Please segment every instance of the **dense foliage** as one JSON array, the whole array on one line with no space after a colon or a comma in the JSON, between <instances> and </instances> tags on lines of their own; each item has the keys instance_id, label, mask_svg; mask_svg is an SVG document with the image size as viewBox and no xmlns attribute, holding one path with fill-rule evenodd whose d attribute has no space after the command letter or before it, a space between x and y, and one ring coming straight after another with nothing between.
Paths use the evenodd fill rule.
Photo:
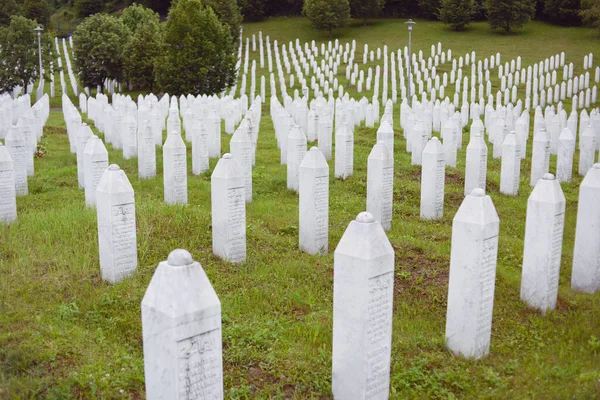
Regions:
<instances>
[{"instance_id":1,"label":"dense foliage","mask_svg":"<svg viewBox=\"0 0 600 400\"><path fill-rule=\"evenodd\" d=\"M350 6L348 0L305 0L303 11L304 15L312 22L316 29L325 30L329 31L330 38L332 35L332 29L344 27L350 23Z\"/></svg>"},{"instance_id":2,"label":"dense foliage","mask_svg":"<svg viewBox=\"0 0 600 400\"><path fill-rule=\"evenodd\" d=\"M492 29L502 28L505 32L509 32L514 28L519 28L531 21L535 12L535 3L530 0L487 0L485 4L488 21Z\"/></svg>"},{"instance_id":3,"label":"dense foliage","mask_svg":"<svg viewBox=\"0 0 600 400\"><path fill-rule=\"evenodd\" d=\"M160 57L156 63L155 71L157 84L162 90L174 95L189 94L212 94L219 93L233 84L236 76L235 66L236 62L236 54L229 27L225 24L220 22L211 7L202 7L200 0L178 0L169 11L169 18L165 25L164 44Z\"/></svg>"},{"instance_id":4,"label":"dense foliage","mask_svg":"<svg viewBox=\"0 0 600 400\"><path fill-rule=\"evenodd\" d=\"M15 0L2 0L0 3L0 25L8 25L11 20L11 16L16 15L21 15L21 10L19 6Z\"/></svg>"},{"instance_id":5,"label":"dense foliage","mask_svg":"<svg viewBox=\"0 0 600 400\"><path fill-rule=\"evenodd\" d=\"M244 21L260 21L265 18L265 14L266 0L238 0L238 4Z\"/></svg>"},{"instance_id":6,"label":"dense foliage","mask_svg":"<svg viewBox=\"0 0 600 400\"><path fill-rule=\"evenodd\" d=\"M363 20L365 26L367 22L367 19L372 18L378 16L381 12L385 3L385 0L350 0L350 4L351 16L354 18L358 18Z\"/></svg>"},{"instance_id":7,"label":"dense foliage","mask_svg":"<svg viewBox=\"0 0 600 400\"><path fill-rule=\"evenodd\" d=\"M48 0L25 0L23 3L21 13L28 19L37 21L37 22L45 27L48 27L50 22L50 17L52 13L52 9L47 1Z\"/></svg>"},{"instance_id":8,"label":"dense foliage","mask_svg":"<svg viewBox=\"0 0 600 400\"><path fill-rule=\"evenodd\" d=\"M583 20L583 22L594 27L600 31L600 0L582 0L582 11L579 13Z\"/></svg>"},{"instance_id":9,"label":"dense foliage","mask_svg":"<svg viewBox=\"0 0 600 400\"><path fill-rule=\"evenodd\" d=\"M121 17L124 24L129 28L132 33L136 33L139 27L149 23L159 23L159 15L151 9L137 3L133 3L124 10Z\"/></svg>"},{"instance_id":10,"label":"dense foliage","mask_svg":"<svg viewBox=\"0 0 600 400\"><path fill-rule=\"evenodd\" d=\"M105 79L124 79L123 67L124 57L123 53L130 37L130 32L120 18L103 14L95 14L85 19L77 28L74 33L74 44L75 68L83 85L88 87L103 86Z\"/></svg>"},{"instance_id":11,"label":"dense foliage","mask_svg":"<svg viewBox=\"0 0 600 400\"><path fill-rule=\"evenodd\" d=\"M3 66L0 70L0 93L12 90L12 88L18 85L24 87L26 93L28 84L34 82L39 76L39 58L37 33L34 30L37 25L36 22L21 16L12 16L10 23L7 27L0 27L0 59L3 60ZM47 60L46 56L48 52L49 40L45 34L42 37L43 44L42 49L44 59Z\"/></svg>"},{"instance_id":12,"label":"dense foliage","mask_svg":"<svg viewBox=\"0 0 600 400\"><path fill-rule=\"evenodd\" d=\"M441 5L438 16L440 20L441 20L455 30L461 30L465 28L468 23L472 20L475 13L475 4L473 0L441 0Z\"/></svg>"},{"instance_id":13,"label":"dense foliage","mask_svg":"<svg viewBox=\"0 0 600 400\"><path fill-rule=\"evenodd\" d=\"M161 26L155 20L149 20L137 28L131 39L124 48L124 63L125 75L127 79L136 89L143 88L152 89L155 81L154 76L154 67L158 58L161 54L162 38Z\"/></svg>"},{"instance_id":14,"label":"dense foliage","mask_svg":"<svg viewBox=\"0 0 600 400\"><path fill-rule=\"evenodd\" d=\"M203 4L208 7L211 7L218 18L221 22L229 26L231 36L233 41L237 42L239 38L242 20L242 16L236 0L202 0Z\"/></svg>"},{"instance_id":15,"label":"dense foliage","mask_svg":"<svg viewBox=\"0 0 600 400\"><path fill-rule=\"evenodd\" d=\"M581 4L580 0L545 0L544 8L543 12L546 19L555 24L567 26L575 26L581 24L581 18L580 14Z\"/></svg>"}]
</instances>

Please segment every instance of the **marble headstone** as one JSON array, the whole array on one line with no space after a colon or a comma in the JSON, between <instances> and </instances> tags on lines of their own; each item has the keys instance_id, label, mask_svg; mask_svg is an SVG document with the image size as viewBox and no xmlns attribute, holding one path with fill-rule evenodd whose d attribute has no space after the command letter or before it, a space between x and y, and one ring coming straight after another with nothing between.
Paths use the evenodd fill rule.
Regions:
<instances>
[{"instance_id":1,"label":"marble headstone","mask_svg":"<svg viewBox=\"0 0 600 400\"><path fill-rule=\"evenodd\" d=\"M318 254L323 255L327 254L328 250L329 200L329 168L324 156L317 147L312 147L306 154L300 166L299 201L299 243L300 249L311 255Z\"/></svg>"}]
</instances>

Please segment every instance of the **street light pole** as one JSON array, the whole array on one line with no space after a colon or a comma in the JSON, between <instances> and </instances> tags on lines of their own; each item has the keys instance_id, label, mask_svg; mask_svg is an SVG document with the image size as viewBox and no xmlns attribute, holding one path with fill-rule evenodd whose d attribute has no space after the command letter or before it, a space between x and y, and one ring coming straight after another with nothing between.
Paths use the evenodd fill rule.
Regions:
<instances>
[{"instance_id":1,"label":"street light pole","mask_svg":"<svg viewBox=\"0 0 600 400\"><path fill-rule=\"evenodd\" d=\"M37 33L38 40L38 44L39 64L39 72L40 86L41 88L42 76L42 63L41 44L41 33L44 29L40 26L39 26L34 29Z\"/></svg>"},{"instance_id":2,"label":"street light pole","mask_svg":"<svg viewBox=\"0 0 600 400\"><path fill-rule=\"evenodd\" d=\"M412 61L411 42L411 37L413 25L416 24L411 18L406 23L408 27L408 33L409 37L408 44L408 58L407 62L408 68L408 102L409 106L412 106L411 101L412 103L412 76L411 65Z\"/></svg>"}]
</instances>

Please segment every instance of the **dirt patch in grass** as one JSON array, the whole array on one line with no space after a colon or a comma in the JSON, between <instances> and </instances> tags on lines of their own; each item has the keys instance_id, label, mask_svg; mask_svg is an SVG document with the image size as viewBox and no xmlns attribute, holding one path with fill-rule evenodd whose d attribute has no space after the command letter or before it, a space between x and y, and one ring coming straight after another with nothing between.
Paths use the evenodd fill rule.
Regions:
<instances>
[{"instance_id":1,"label":"dirt patch in grass","mask_svg":"<svg viewBox=\"0 0 600 400\"><path fill-rule=\"evenodd\" d=\"M425 295L432 291L447 291L449 274L449 261L441 257L433 257L429 255L420 247L413 246L395 248L396 252L396 273L394 287L395 295L403 295L408 291L415 292Z\"/></svg>"},{"instance_id":2,"label":"dirt patch in grass","mask_svg":"<svg viewBox=\"0 0 600 400\"><path fill-rule=\"evenodd\" d=\"M44 129L44 135L65 135L68 133L67 132L66 128L62 127L49 126L45 126Z\"/></svg>"}]
</instances>

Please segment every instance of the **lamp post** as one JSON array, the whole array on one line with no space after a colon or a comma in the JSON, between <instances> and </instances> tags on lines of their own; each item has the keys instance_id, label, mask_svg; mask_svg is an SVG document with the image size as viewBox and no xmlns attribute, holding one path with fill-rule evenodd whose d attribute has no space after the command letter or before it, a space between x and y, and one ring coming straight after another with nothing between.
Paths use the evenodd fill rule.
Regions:
<instances>
[{"instance_id":1,"label":"lamp post","mask_svg":"<svg viewBox=\"0 0 600 400\"><path fill-rule=\"evenodd\" d=\"M37 33L38 40L38 44L39 64L39 76L40 82L39 86L42 87L42 64L41 43L41 33L44 29L40 26L39 26L34 29Z\"/></svg>"},{"instance_id":2,"label":"lamp post","mask_svg":"<svg viewBox=\"0 0 600 400\"><path fill-rule=\"evenodd\" d=\"M412 76L411 65L412 61L411 44L411 35L413 27L416 23L410 19L405 23L408 27L408 33L409 37L408 42L408 58L407 62L408 68L408 102L409 106L412 106L411 101L412 103Z\"/></svg>"}]
</instances>

